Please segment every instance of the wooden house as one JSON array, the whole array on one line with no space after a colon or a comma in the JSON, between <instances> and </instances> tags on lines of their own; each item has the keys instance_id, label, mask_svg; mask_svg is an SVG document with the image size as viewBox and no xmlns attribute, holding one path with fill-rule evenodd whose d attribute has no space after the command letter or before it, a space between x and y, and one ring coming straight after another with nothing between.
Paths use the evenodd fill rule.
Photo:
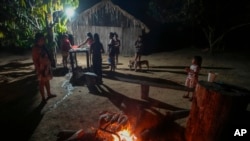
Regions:
<instances>
[{"instance_id":1,"label":"wooden house","mask_svg":"<svg viewBox=\"0 0 250 141\"><path fill-rule=\"evenodd\" d=\"M134 43L138 36L149 32L149 28L143 23L130 14L111 2L111 0L103 0L97 4L79 14L79 16L68 24L68 32L74 36L74 44L78 45L84 42L86 38L86 33L91 32L92 34L97 33L100 35L100 39L103 44L104 48L107 54L107 45L109 41L109 32L116 32L121 40L121 47L120 51L121 55L126 56L132 56L135 52Z\"/></svg>"}]
</instances>

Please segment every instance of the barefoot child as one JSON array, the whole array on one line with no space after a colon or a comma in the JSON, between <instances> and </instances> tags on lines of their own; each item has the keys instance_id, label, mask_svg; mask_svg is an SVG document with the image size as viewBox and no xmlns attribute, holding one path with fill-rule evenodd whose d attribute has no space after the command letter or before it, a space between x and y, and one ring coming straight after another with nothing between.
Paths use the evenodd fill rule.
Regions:
<instances>
[{"instance_id":1,"label":"barefoot child","mask_svg":"<svg viewBox=\"0 0 250 141\"><path fill-rule=\"evenodd\" d=\"M189 87L190 88L195 88L196 85L198 81L198 77L200 69L201 69L202 57L200 56L194 56L192 60L192 65L191 63L190 67L188 67L185 69L187 73L186 81L185 82L185 86ZM183 95L183 98L189 98L189 96L190 92L188 90L187 94ZM193 98L193 94L190 98L191 101Z\"/></svg>"},{"instance_id":2,"label":"barefoot child","mask_svg":"<svg viewBox=\"0 0 250 141\"><path fill-rule=\"evenodd\" d=\"M51 69L51 60L47 49L45 46L45 36L41 33L36 33L35 38L35 42L32 48L32 58L35 68L36 73L38 78L39 84L39 89L42 99L42 103L46 103L46 100L50 98L55 97L57 96L53 94L52 94L50 90L50 81L52 78L53 77ZM46 89L47 93L47 99L45 97L45 90L43 89Z\"/></svg>"}]
</instances>

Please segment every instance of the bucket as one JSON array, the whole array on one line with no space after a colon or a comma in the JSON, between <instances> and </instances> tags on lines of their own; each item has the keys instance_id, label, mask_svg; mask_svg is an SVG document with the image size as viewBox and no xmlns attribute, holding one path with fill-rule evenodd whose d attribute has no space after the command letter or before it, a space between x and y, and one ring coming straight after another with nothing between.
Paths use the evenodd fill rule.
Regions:
<instances>
[{"instance_id":1,"label":"bucket","mask_svg":"<svg viewBox=\"0 0 250 141\"><path fill-rule=\"evenodd\" d=\"M209 72L208 74L208 78L207 81L210 82L214 82L218 74L213 72Z\"/></svg>"}]
</instances>

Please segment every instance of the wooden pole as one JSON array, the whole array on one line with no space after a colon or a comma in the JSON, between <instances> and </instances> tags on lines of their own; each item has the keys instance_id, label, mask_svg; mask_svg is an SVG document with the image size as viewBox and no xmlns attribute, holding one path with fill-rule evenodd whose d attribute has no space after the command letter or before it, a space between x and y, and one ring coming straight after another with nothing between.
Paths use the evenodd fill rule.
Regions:
<instances>
[{"instance_id":1,"label":"wooden pole","mask_svg":"<svg viewBox=\"0 0 250 141\"><path fill-rule=\"evenodd\" d=\"M187 122L186 131L185 130L186 141L218 141L226 139L224 138L230 139L230 137L233 137L233 134L229 134L225 133L227 128L233 124L234 124L236 120L240 120L244 116L243 114L247 107L249 100L250 93L248 90L244 89L234 86L226 84L202 81L199 81L196 87L194 97L189 115Z\"/></svg>"},{"instance_id":2,"label":"wooden pole","mask_svg":"<svg viewBox=\"0 0 250 141\"><path fill-rule=\"evenodd\" d=\"M141 98L143 99L147 99L149 96L149 85L147 85L141 84Z\"/></svg>"}]
</instances>

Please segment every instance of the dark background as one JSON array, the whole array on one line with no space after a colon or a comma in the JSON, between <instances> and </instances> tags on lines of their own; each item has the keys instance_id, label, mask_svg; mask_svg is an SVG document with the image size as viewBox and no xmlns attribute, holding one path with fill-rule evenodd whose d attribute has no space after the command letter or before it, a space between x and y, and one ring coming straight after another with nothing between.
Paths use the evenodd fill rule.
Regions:
<instances>
[{"instance_id":1,"label":"dark background","mask_svg":"<svg viewBox=\"0 0 250 141\"><path fill-rule=\"evenodd\" d=\"M152 15L147 15L149 8L149 0L112 0L112 2L135 17L140 20L147 25L150 29L150 33L144 37L147 48L146 52L149 53L163 51L169 51L191 46L196 47L202 49L208 47L208 42L206 38L204 33L199 26L192 27L183 23L177 23L179 22L171 23L160 23L153 18ZM241 8L245 5L250 3L246 0L239 0L241 1L231 0L228 1L224 0L220 0L219 2L215 0L205 1L206 8L210 10L208 13L211 20L216 23L214 24L222 29L227 26L236 25L239 21L243 19L244 23L246 18L245 14L250 13L250 8ZM250 26L243 27L245 28L240 28L229 33L225 36L224 45L227 50L246 50L250 46L249 41L249 36ZM81 0L77 11L78 15L80 12L92 7L92 6L101 1L102 0ZM218 9L215 4L215 3L220 6Z\"/></svg>"}]
</instances>

